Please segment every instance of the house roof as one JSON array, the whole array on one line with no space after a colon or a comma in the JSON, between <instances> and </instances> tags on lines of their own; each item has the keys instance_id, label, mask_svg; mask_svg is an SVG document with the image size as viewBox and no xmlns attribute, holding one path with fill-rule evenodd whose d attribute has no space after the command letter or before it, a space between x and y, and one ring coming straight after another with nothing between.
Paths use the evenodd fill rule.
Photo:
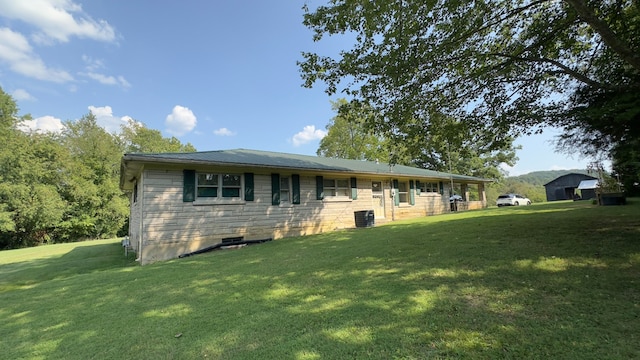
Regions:
<instances>
[{"instance_id":1,"label":"house roof","mask_svg":"<svg viewBox=\"0 0 640 360\"><path fill-rule=\"evenodd\" d=\"M586 174L580 173L569 173L564 175L563 175L556 178L542 185L545 186L545 187L554 183L563 181L563 179L567 178L584 179L589 180L596 179L598 179L594 177Z\"/></svg>"},{"instance_id":2,"label":"house roof","mask_svg":"<svg viewBox=\"0 0 640 360\"><path fill-rule=\"evenodd\" d=\"M469 176L452 174L407 166L357 160L342 159L254 150L240 149L182 153L139 153L125 154L122 160L120 186L124 187L126 181L136 175L136 164L148 163L165 164L200 165L216 165L249 167L273 169L283 169L349 173L354 174L369 174L395 176L405 176L446 180L450 179L476 183L491 182L491 180Z\"/></svg>"}]
</instances>

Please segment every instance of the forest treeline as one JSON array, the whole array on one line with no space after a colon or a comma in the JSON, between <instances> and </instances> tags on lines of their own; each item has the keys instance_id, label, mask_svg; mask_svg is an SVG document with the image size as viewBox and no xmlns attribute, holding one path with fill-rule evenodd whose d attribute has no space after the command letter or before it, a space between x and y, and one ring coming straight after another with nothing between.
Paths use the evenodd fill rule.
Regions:
<instances>
[{"instance_id":1,"label":"forest treeline","mask_svg":"<svg viewBox=\"0 0 640 360\"><path fill-rule=\"evenodd\" d=\"M132 120L122 126L120 132L113 134L101 127L92 113L87 114L78 120L65 122L63 130L59 133L51 132L26 131L21 122L31 119L29 115L19 116L17 106L12 97L0 89L0 192L0 249L34 246L41 244L77 241L126 235L128 230L129 200L119 187L119 177L121 158L124 153L139 152L176 152L197 151L192 144L182 144L176 137L164 138L158 130L149 129L142 123Z\"/></svg>"}]
</instances>

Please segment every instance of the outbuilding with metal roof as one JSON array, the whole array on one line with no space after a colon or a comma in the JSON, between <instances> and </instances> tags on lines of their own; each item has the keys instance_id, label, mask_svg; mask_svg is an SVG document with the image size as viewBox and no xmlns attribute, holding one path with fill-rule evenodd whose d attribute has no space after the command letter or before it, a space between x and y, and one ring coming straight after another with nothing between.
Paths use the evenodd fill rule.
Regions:
<instances>
[{"instance_id":1,"label":"outbuilding with metal roof","mask_svg":"<svg viewBox=\"0 0 640 360\"><path fill-rule=\"evenodd\" d=\"M578 196L576 191L582 180L597 180L597 178L589 175L578 173L570 173L558 177L544 185L546 193L546 197L547 201L570 200L574 199Z\"/></svg>"}]
</instances>

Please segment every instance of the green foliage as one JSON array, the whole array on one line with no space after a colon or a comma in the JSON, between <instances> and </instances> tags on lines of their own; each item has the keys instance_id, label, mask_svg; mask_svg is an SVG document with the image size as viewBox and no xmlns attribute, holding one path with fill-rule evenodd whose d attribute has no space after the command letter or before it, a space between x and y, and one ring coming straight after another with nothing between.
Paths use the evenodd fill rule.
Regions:
<instances>
[{"instance_id":1,"label":"green foliage","mask_svg":"<svg viewBox=\"0 0 640 360\"><path fill-rule=\"evenodd\" d=\"M136 147L140 151L196 151L191 144L183 145L175 138L163 139L159 132L138 125L121 135L110 134L97 124L95 115L89 113L78 120L66 122L64 131L59 135L35 132L26 133L18 129L17 124L24 118L17 115L18 110L12 98L0 89L0 152L0 249L32 246L46 243L63 242L110 237L127 232L126 223L129 213L129 199L119 188L119 174L121 157L124 151Z\"/></svg>"},{"instance_id":2,"label":"green foliage","mask_svg":"<svg viewBox=\"0 0 640 360\"><path fill-rule=\"evenodd\" d=\"M640 139L633 139L616 145L612 150L613 158L613 171L623 186L625 192L630 196L640 196Z\"/></svg>"},{"instance_id":3,"label":"green foliage","mask_svg":"<svg viewBox=\"0 0 640 360\"><path fill-rule=\"evenodd\" d=\"M305 6L304 24L314 32L314 41L320 41L324 36L343 35L356 39L353 47L342 51L335 57L303 52L304 61L299 63L304 85L311 88L318 81L324 83L329 94L341 91L370 106L379 113L378 129L387 135L412 133L406 129L415 125L415 133L428 136L427 129L443 115L464 123L476 132L492 134L495 142L507 141L510 137L539 131L548 125L564 129L569 151L589 153L610 150L611 146L636 139L640 136L640 35L640 9L637 1L589 1L585 0L543 1L482 0L473 2L457 0L368 2L351 0L334 0L313 10Z\"/></svg>"},{"instance_id":4,"label":"green foliage","mask_svg":"<svg viewBox=\"0 0 640 360\"><path fill-rule=\"evenodd\" d=\"M0 137L4 135L13 128L17 118L18 109L16 104L12 97L8 94L6 94L0 87Z\"/></svg>"},{"instance_id":5,"label":"green foliage","mask_svg":"<svg viewBox=\"0 0 640 360\"><path fill-rule=\"evenodd\" d=\"M571 170L559 170L537 171L513 177L508 178L516 181L528 183L537 186L542 186L547 183L561 176L573 173L583 174L595 177L598 175L586 169L573 169Z\"/></svg>"},{"instance_id":6,"label":"green foliage","mask_svg":"<svg viewBox=\"0 0 640 360\"><path fill-rule=\"evenodd\" d=\"M4 145L0 151L0 248L6 248L26 246L32 246L51 241L57 223L61 220L67 205L58 192L58 186L64 179L64 172L58 167L61 153L65 150L52 137L38 134L26 134L15 128L17 116L16 113L7 115L15 120L2 122L11 125L4 129L0 136ZM17 111L16 106L2 105L4 109L11 109Z\"/></svg>"},{"instance_id":7,"label":"green foliage","mask_svg":"<svg viewBox=\"0 0 640 360\"><path fill-rule=\"evenodd\" d=\"M409 158L409 163L424 168L440 171L491 179L500 179L504 176L499 166L504 163L513 166L517 160L516 153L517 148L513 144L513 138L496 136L494 132L484 128L471 126L470 123L458 120L452 117L434 113L430 116L430 121L422 123L415 121L401 127L399 132L402 136L395 135L394 143L400 142L405 144L405 156Z\"/></svg>"},{"instance_id":8,"label":"green foliage","mask_svg":"<svg viewBox=\"0 0 640 360\"><path fill-rule=\"evenodd\" d=\"M69 152L75 174L70 182L66 186L64 193L69 199L72 205L62 227L65 231L64 240L71 240L71 237L90 238L113 237L124 224L128 214L128 201L126 197L119 189L119 171L120 161L123 151L118 138L114 135L109 133L97 124L95 116L91 113L76 121L65 123L65 129L61 137L61 142Z\"/></svg>"},{"instance_id":9,"label":"green foliage","mask_svg":"<svg viewBox=\"0 0 640 360\"><path fill-rule=\"evenodd\" d=\"M374 134L367 126L367 118L374 117L376 114L366 107L359 106L355 103L350 103L341 98L332 103L332 109L337 112L336 117L332 118L327 126L328 133L320 142L317 154L321 156L336 158L389 162L389 151L385 146L384 140Z\"/></svg>"},{"instance_id":10,"label":"green foliage","mask_svg":"<svg viewBox=\"0 0 640 360\"><path fill-rule=\"evenodd\" d=\"M344 99L340 99L331 106L338 113L327 126L328 135L321 140L317 153L322 156L388 162L399 164L410 165L433 170L494 179L503 178L499 167L502 162L513 166L516 159L512 138L497 139L493 133L485 129L472 127L468 124L442 115L432 117L430 122L425 123L415 120L404 125L391 134L382 132L376 136L374 132L385 126L385 121L376 110L358 101L348 102Z\"/></svg>"},{"instance_id":11,"label":"green foliage","mask_svg":"<svg viewBox=\"0 0 640 360\"><path fill-rule=\"evenodd\" d=\"M520 181L515 180L512 178L507 178L502 181L495 183L489 185L487 191L487 198L489 205L495 205L495 202L498 196L502 194L513 193L520 194L529 198L534 203L546 202L546 193L544 187Z\"/></svg>"},{"instance_id":12,"label":"green foliage","mask_svg":"<svg viewBox=\"0 0 640 360\"><path fill-rule=\"evenodd\" d=\"M164 138L158 130L148 128L143 124L132 119L127 124L121 127L122 132L120 137L124 143L126 153L148 153L177 152L195 152L196 148L191 143L183 144L175 137L168 138Z\"/></svg>"}]
</instances>

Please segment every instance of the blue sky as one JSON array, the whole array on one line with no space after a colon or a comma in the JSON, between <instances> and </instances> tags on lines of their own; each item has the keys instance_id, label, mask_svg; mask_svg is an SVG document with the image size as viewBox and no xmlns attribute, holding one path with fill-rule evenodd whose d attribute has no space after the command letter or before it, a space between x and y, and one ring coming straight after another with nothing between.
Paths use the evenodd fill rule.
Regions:
<instances>
[{"instance_id":1,"label":"blue sky","mask_svg":"<svg viewBox=\"0 0 640 360\"><path fill-rule=\"evenodd\" d=\"M330 38L314 44L311 32L302 25L303 3L313 8L323 1L269 1L247 0L223 1L188 0L184 1L40 0L0 0L0 86L16 100L22 114L31 114L34 120L24 126L51 131L60 131L63 121L72 121L92 112L98 116L99 123L110 131L115 131L131 117L151 128L161 130L164 136L175 136L185 143L190 141L199 151L242 148L314 155L327 124L334 115L330 101L339 98L326 95L322 83L311 89L303 88L296 62L302 59L301 51L310 51L328 55L350 47L348 39ZM516 142L524 147L517 153L520 159L515 167L507 169L512 176L539 170L585 168L590 160L555 153L551 142L555 133L550 130L541 135L522 138Z\"/></svg>"}]
</instances>

